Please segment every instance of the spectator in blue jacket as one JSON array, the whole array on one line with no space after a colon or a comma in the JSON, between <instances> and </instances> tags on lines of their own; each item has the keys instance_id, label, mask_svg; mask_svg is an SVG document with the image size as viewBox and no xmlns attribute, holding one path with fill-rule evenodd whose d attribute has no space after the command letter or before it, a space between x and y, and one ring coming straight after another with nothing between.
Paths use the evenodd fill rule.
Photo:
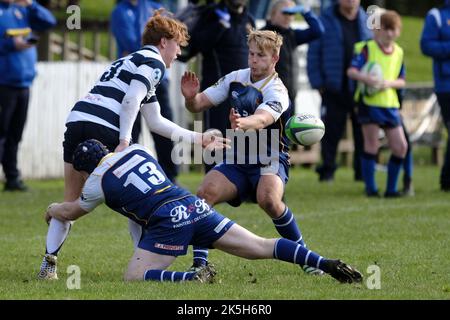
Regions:
<instances>
[{"instance_id":1,"label":"spectator in blue jacket","mask_svg":"<svg viewBox=\"0 0 450 320\"><path fill-rule=\"evenodd\" d=\"M37 60L37 52L35 46L36 38L32 35L31 31L43 31L55 25L56 21L53 15L46 9L34 1L30 0L0 0L0 131L0 158L6 180L4 187L4 191L26 191L27 187L22 181L17 164L18 146L21 140L27 116L30 87L36 75L35 65Z\"/></svg>"},{"instance_id":2,"label":"spectator in blue jacket","mask_svg":"<svg viewBox=\"0 0 450 320\"><path fill-rule=\"evenodd\" d=\"M446 0L444 6L438 9L434 8L427 14L421 39L421 49L424 54L433 58L433 68L435 91L441 110L442 117L448 133L450 135L450 1ZM444 162L440 176L440 184L441 190L450 192L450 139L447 139L447 144Z\"/></svg>"},{"instance_id":3,"label":"spectator in blue jacket","mask_svg":"<svg viewBox=\"0 0 450 320\"><path fill-rule=\"evenodd\" d=\"M292 104L295 105L295 101L298 89L297 90L299 69L298 62L298 57L296 53L297 47L321 37L324 31L324 27L320 21L310 9L301 5L295 5L295 2L291 0L278 0L273 5L270 12L270 18L267 22L263 30L268 30L275 31L283 37L283 43L280 50L280 57L276 67L276 71L286 87ZM302 29L296 29L290 28L294 18L297 13L302 15L310 28ZM294 114L295 107L291 109Z\"/></svg>"},{"instance_id":4,"label":"spectator in blue jacket","mask_svg":"<svg viewBox=\"0 0 450 320\"><path fill-rule=\"evenodd\" d=\"M361 7L359 0L339 0L336 4L328 8L320 18L325 28L325 32L323 37L311 43L308 53L307 64L308 77L313 88L319 90L322 97L321 116L326 128L325 134L321 142L321 148L322 164L316 170L319 175L319 181L332 181L337 167L336 163L337 147L345 129L348 115L351 117L355 149L353 163L355 180L362 181L360 157L363 146L361 128L356 118L352 84L346 74L346 70L350 65L353 53L353 47L356 42L370 39L373 35L367 26L367 15Z\"/></svg>"},{"instance_id":5,"label":"spectator in blue jacket","mask_svg":"<svg viewBox=\"0 0 450 320\"><path fill-rule=\"evenodd\" d=\"M111 15L111 26L112 32L116 40L118 49L118 57L122 57L141 49L141 36L144 30L147 20L153 15L153 11L162 7L162 4L156 1L144 0L122 0L116 6ZM178 174L178 166L174 164L171 158L172 150L174 145L172 141L157 134L158 133L151 132L153 138L158 160L170 180L176 183L176 178ZM157 98L161 107L161 115L167 119L172 121L173 117L169 94L169 79L167 73L156 90ZM141 130L141 117L137 116L133 129L132 138L134 142L138 142L139 135Z\"/></svg>"}]
</instances>

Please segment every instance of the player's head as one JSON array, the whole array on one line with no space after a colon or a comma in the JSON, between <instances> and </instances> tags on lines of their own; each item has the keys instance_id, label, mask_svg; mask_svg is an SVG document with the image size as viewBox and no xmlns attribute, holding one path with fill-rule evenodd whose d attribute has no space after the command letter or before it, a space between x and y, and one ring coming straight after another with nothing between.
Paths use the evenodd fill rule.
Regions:
<instances>
[{"instance_id":1,"label":"player's head","mask_svg":"<svg viewBox=\"0 0 450 320\"><path fill-rule=\"evenodd\" d=\"M280 49L283 42L283 37L274 31L264 30L250 30L248 37L249 54L248 59L248 64L251 70L253 80L257 81L266 77L274 72L276 63L278 62Z\"/></svg>"},{"instance_id":2,"label":"player's head","mask_svg":"<svg viewBox=\"0 0 450 320\"><path fill-rule=\"evenodd\" d=\"M154 11L154 14L147 23L142 38L142 45L152 45L158 47L167 68L169 68L171 64L181 52L180 46L186 46L188 43L189 37L186 25L178 20L172 17L170 13L166 12L168 14L162 15L166 11L162 8Z\"/></svg>"},{"instance_id":3,"label":"player's head","mask_svg":"<svg viewBox=\"0 0 450 320\"><path fill-rule=\"evenodd\" d=\"M83 142L78 145L74 152L72 164L75 170L80 171L84 171L91 174L97 166L103 157L104 157L111 152L99 141L94 139L90 139Z\"/></svg>"},{"instance_id":4,"label":"player's head","mask_svg":"<svg viewBox=\"0 0 450 320\"><path fill-rule=\"evenodd\" d=\"M400 35L402 24L401 18L399 14L395 11L391 10L385 10L380 13L380 28L374 30L374 35L377 40L378 41L385 45L388 45L397 39Z\"/></svg>"}]
</instances>

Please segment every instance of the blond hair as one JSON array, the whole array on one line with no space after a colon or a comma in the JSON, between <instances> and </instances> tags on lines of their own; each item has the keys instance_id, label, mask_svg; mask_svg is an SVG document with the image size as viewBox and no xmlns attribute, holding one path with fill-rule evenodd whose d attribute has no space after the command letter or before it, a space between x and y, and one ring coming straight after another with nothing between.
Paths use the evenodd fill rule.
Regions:
<instances>
[{"instance_id":1,"label":"blond hair","mask_svg":"<svg viewBox=\"0 0 450 320\"><path fill-rule=\"evenodd\" d=\"M153 15L146 24L144 32L142 38L142 45L158 45L163 37L170 40L174 38L176 42L182 46L186 46L188 43L189 37L187 28L185 24L180 21L175 19L168 11L166 15L162 15L166 10L162 8L155 11Z\"/></svg>"},{"instance_id":2,"label":"blond hair","mask_svg":"<svg viewBox=\"0 0 450 320\"><path fill-rule=\"evenodd\" d=\"M252 29L254 30L250 30L247 43L255 42L255 43L260 50L264 52L270 51L274 54L279 55L280 49L282 45L283 41L282 36L277 33L273 31L265 30L256 30Z\"/></svg>"}]
</instances>

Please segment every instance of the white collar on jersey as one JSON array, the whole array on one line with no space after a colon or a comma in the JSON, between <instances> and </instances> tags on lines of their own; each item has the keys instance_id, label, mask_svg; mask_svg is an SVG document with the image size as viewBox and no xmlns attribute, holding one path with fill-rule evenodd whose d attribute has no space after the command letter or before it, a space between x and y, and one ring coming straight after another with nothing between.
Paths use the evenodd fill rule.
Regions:
<instances>
[{"instance_id":1,"label":"white collar on jersey","mask_svg":"<svg viewBox=\"0 0 450 320\"><path fill-rule=\"evenodd\" d=\"M160 51L156 46L152 45L146 45L141 49L149 49L156 52L157 54L161 55Z\"/></svg>"}]
</instances>

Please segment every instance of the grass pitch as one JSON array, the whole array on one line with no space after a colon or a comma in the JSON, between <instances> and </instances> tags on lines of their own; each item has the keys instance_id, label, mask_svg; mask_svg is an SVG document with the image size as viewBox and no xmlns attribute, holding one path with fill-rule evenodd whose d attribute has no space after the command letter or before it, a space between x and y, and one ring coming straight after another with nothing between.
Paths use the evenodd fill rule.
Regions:
<instances>
[{"instance_id":1,"label":"grass pitch","mask_svg":"<svg viewBox=\"0 0 450 320\"><path fill-rule=\"evenodd\" d=\"M92 213L76 222L59 256L59 282L39 282L36 278L44 249L47 226L42 217L47 205L62 198L63 181L28 181L32 191L25 193L0 193L0 250L1 254L0 273L0 299L255 299L450 299L450 269L449 258L450 234L450 194L438 191L439 168L422 166L416 168L414 182L417 196L403 199L369 199L363 196L363 185L352 181L352 170L344 168L339 169L334 184L319 184L312 170L301 168L292 169L286 193L286 201L295 214L308 246L326 257L339 258L357 267L366 276L362 285L344 285L327 276L319 277L307 276L296 266L284 262L263 260L251 261L237 258L215 250L210 250L210 259L218 270L217 283L209 285L194 283L123 283L122 276L132 252L132 244L128 235L126 219L102 206ZM216 209L252 231L266 237L278 237L270 220L256 205L246 204L237 209L223 204ZM81 289L67 289L66 281L70 275L66 271L69 265L78 265L81 271ZM378 266L380 271L380 289L369 289L366 281L374 274L367 271L372 264ZM201 181L202 174L190 174L181 176L181 182L194 191ZM191 253L175 262L171 270L185 270L191 265ZM378 171L379 184L384 188L385 174Z\"/></svg>"}]
</instances>

